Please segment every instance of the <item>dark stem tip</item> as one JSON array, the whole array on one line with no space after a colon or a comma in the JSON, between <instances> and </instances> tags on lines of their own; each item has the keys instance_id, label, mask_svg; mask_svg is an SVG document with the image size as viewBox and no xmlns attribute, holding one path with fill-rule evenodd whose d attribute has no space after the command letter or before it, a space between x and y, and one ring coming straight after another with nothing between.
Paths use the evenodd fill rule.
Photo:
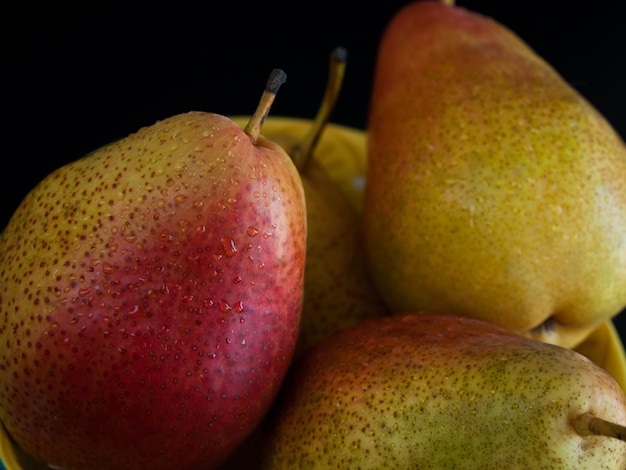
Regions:
<instances>
[{"instance_id":1,"label":"dark stem tip","mask_svg":"<svg viewBox=\"0 0 626 470\"><path fill-rule=\"evenodd\" d=\"M277 68L272 70L269 77L266 85L265 90L273 94L277 94L282 84L284 84L287 78L286 73L281 69Z\"/></svg>"},{"instance_id":2,"label":"dark stem tip","mask_svg":"<svg viewBox=\"0 0 626 470\"><path fill-rule=\"evenodd\" d=\"M341 46L338 46L333 50L332 55L333 59L334 59L341 62L347 62L348 54L348 53L347 49Z\"/></svg>"}]
</instances>

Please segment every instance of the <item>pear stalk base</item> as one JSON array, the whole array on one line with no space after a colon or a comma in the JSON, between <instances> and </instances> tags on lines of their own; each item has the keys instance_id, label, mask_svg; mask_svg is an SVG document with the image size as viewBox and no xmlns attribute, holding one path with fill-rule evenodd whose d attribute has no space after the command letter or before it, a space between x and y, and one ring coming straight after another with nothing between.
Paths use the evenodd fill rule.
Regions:
<instances>
[{"instance_id":1,"label":"pear stalk base","mask_svg":"<svg viewBox=\"0 0 626 470\"><path fill-rule=\"evenodd\" d=\"M590 413L584 413L584 414L577 416L573 422L573 425L576 431L582 436L590 436L592 435L615 438L626 442L626 426L618 425L620 424L610 422L595 416Z\"/></svg>"}]
</instances>

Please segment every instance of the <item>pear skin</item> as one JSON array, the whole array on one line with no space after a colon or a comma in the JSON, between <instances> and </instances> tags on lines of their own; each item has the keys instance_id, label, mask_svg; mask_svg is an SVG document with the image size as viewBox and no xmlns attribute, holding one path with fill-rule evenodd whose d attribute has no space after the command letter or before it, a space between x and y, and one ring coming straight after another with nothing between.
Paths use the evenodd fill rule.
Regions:
<instances>
[{"instance_id":1,"label":"pear skin","mask_svg":"<svg viewBox=\"0 0 626 470\"><path fill-rule=\"evenodd\" d=\"M296 349L295 358L336 331L356 325L365 319L378 317L388 311L369 276L364 253L360 216L350 204L335 182L330 179L323 167L313 160L307 168L305 173L301 174L307 207L307 260L305 270L304 295L299 337Z\"/></svg>"},{"instance_id":2,"label":"pear skin","mask_svg":"<svg viewBox=\"0 0 626 470\"><path fill-rule=\"evenodd\" d=\"M399 314L366 321L356 327L338 332L304 355L290 370L275 405L266 421L266 442L262 468L402 469L426 468L485 469L519 468L624 469L626 464L626 395L612 377L584 356L570 349L527 338L488 322L470 318L421 312L412 314Z\"/></svg>"},{"instance_id":3,"label":"pear skin","mask_svg":"<svg viewBox=\"0 0 626 470\"><path fill-rule=\"evenodd\" d=\"M259 126L268 111L261 105L245 131L228 118L214 113L191 112L169 117L54 171L30 192L14 214L0 240L0 403L0 419L16 443L37 459L60 468L139 469L215 469L256 428L271 406L294 354L302 305L306 240L306 208L301 180L291 159L280 146L259 135Z\"/></svg>"},{"instance_id":4,"label":"pear skin","mask_svg":"<svg viewBox=\"0 0 626 470\"><path fill-rule=\"evenodd\" d=\"M379 291L394 312L403 312L421 309L480 318L547 342L574 347L603 322L619 313L626 305L626 148L623 141L602 115L512 31L486 16L441 2L410 2L392 18L382 37L378 54L368 120L368 170L364 204L364 237L369 266Z\"/></svg>"}]
</instances>

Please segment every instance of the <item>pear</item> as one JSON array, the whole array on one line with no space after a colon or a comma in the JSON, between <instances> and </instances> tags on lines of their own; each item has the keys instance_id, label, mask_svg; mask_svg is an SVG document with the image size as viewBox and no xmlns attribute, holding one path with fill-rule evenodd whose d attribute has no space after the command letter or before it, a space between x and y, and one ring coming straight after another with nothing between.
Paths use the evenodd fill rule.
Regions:
<instances>
[{"instance_id":1,"label":"pear","mask_svg":"<svg viewBox=\"0 0 626 470\"><path fill-rule=\"evenodd\" d=\"M520 468L623 469L626 465L626 396L612 377L584 356L570 349L525 337L489 322L467 317L419 312L391 315L365 321L358 326L338 332L304 355L290 370L275 405L267 419L266 444L262 468L404 469L425 468L485 469Z\"/></svg>"},{"instance_id":2,"label":"pear","mask_svg":"<svg viewBox=\"0 0 626 470\"><path fill-rule=\"evenodd\" d=\"M538 340L573 348L605 320L612 318L626 306L626 145L607 120L514 32L489 17L452 5L428 1L408 3L387 24L379 45L367 125L369 162L364 204L364 235L368 264L379 291L394 312L424 310L475 317L495 323Z\"/></svg>"},{"instance_id":3,"label":"pear","mask_svg":"<svg viewBox=\"0 0 626 470\"><path fill-rule=\"evenodd\" d=\"M327 125L338 98L346 68L347 52L343 47L336 47L329 56L329 76L326 89L316 117L306 135L301 140L275 134L267 134L275 141L281 144L293 159L302 179L307 208L307 258L304 276L304 296L298 342L296 346L295 359L337 330L353 326L366 319L376 317L385 313L386 309L370 278L365 259L361 226L361 216L353 206L337 183L332 180L326 169L315 155L315 149Z\"/></svg>"},{"instance_id":4,"label":"pear","mask_svg":"<svg viewBox=\"0 0 626 470\"><path fill-rule=\"evenodd\" d=\"M215 469L254 431L272 404L294 355L302 305L306 240L306 208L301 180L291 159L280 146L260 135L261 125L286 74L278 68L272 72L257 109L244 130L224 115L204 112L190 112L169 117L56 170L34 188L15 211L0 242L0 342L0 420L16 443L34 458L58 468L139 469Z\"/></svg>"},{"instance_id":5,"label":"pear","mask_svg":"<svg viewBox=\"0 0 626 470\"><path fill-rule=\"evenodd\" d=\"M303 305L298 342L296 346L295 358L336 331L355 325L366 319L380 316L388 312L369 275L364 254L360 217L325 171L317 162L313 161L308 166L302 178L307 204L307 220L308 232Z\"/></svg>"}]
</instances>

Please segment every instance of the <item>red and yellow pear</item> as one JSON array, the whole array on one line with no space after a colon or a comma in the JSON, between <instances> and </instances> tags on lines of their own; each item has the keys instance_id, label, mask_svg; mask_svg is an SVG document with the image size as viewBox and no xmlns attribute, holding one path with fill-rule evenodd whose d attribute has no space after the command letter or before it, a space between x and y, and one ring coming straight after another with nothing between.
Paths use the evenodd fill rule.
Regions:
<instances>
[{"instance_id":1,"label":"red and yellow pear","mask_svg":"<svg viewBox=\"0 0 626 470\"><path fill-rule=\"evenodd\" d=\"M286 74L278 69L272 73L257 109L244 130L224 115L195 111L169 117L56 170L35 187L16 210L0 241L0 403L0 420L19 447L38 460L58 468L139 469L210 469L222 463L260 423L274 400L294 354L302 305L306 241L306 208L301 179L291 159L280 146L261 135L261 125Z\"/></svg>"}]
</instances>

